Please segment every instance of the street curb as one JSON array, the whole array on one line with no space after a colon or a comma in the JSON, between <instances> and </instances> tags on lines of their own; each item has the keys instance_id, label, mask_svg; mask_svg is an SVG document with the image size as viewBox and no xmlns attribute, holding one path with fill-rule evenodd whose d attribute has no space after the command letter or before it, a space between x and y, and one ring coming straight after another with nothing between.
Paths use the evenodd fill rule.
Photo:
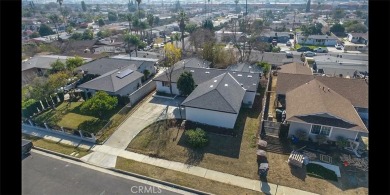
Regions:
<instances>
[{"instance_id":1,"label":"street curb","mask_svg":"<svg viewBox=\"0 0 390 195\"><path fill-rule=\"evenodd\" d=\"M124 174L138 178L149 181L157 183L174 188L189 192L202 195L210 195L210 193L208 193L191 188L183 186L168 182L160 180L142 175L134 173L121 170L114 168L106 168L112 171Z\"/></svg>"},{"instance_id":2,"label":"street curb","mask_svg":"<svg viewBox=\"0 0 390 195\"><path fill-rule=\"evenodd\" d=\"M56 152L42 148L35 146L33 146L33 150L34 149L44 152L59 156L65 158L72 160L73 160L80 162L84 162L81 159L77 158L71 156Z\"/></svg>"}]
</instances>

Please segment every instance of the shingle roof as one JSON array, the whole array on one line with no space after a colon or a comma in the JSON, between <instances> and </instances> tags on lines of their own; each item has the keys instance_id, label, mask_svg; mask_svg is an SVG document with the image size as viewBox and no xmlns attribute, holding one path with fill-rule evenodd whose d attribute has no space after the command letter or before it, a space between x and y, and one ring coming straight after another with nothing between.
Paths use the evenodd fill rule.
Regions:
<instances>
[{"instance_id":1,"label":"shingle roof","mask_svg":"<svg viewBox=\"0 0 390 195\"><path fill-rule=\"evenodd\" d=\"M256 91L259 81L259 75L257 74L240 72L236 71L228 71L224 69L200 68L191 68L185 67L187 68L178 68L173 71L172 76L172 82L177 82L177 81L180 76L184 71L191 72L196 85L198 85L215 77L224 73L228 72L240 83L242 83L244 88L249 91ZM161 75L153 79L155 81L169 81L166 75L165 74L161 74Z\"/></svg>"},{"instance_id":2,"label":"shingle roof","mask_svg":"<svg viewBox=\"0 0 390 195\"><path fill-rule=\"evenodd\" d=\"M51 64L55 62L57 59L64 63L66 62L66 59L75 57L73 56L68 56L50 55L38 55L40 56L35 56L30 59L26 61L22 62L22 71L27 70L32 68L51 69ZM84 61L87 62L93 60L89 58L84 58Z\"/></svg>"},{"instance_id":3,"label":"shingle roof","mask_svg":"<svg viewBox=\"0 0 390 195\"><path fill-rule=\"evenodd\" d=\"M338 38L334 36L320 35L309 35L308 38L315 39L319 39L334 40L338 40Z\"/></svg>"},{"instance_id":4,"label":"shingle roof","mask_svg":"<svg viewBox=\"0 0 390 195\"><path fill-rule=\"evenodd\" d=\"M257 52L252 52L250 58L251 61L260 61L267 62L270 64L278 66L288 63L296 62L300 63L302 62L300 58L300 57L287 58L285 53L273 53L267 52L263 53Z\"/></svg>"},{"instance_id":5,"label":"shingle roof","mask_svg":"<svg viewBox=\"0 0 390 195\"><path fill-rule=\"evenodd\" d=\"M189 59L184 59L174 64L176 65L173 65L177 68L182 68L183 66L191 68L209 68L211 62L198 58L187 58Z\"/></svg>"},{"instance_id":6,"label":"shingle roof","mask_svg":"<svg viewBox=\"0 0 390 195\"><path fill-rule=\"evenodd\" d=\"M81 70L88 71L88 74L91 74L102 75L113 70L128 67L132 69L132 70L136 70L141 66L147 65L147 64L151 63L153 66L154 62L129 60L125 59L105 58L101 58L88 63L82 66L77 68L76 70Z\"/></svg>"},{"instance_id":7,"label":"shingle roof","mask_svg":"<svg viewBox=\"0 0 390 195\"><path fill-rule=\"evenodd\" d=\"M351 102L355 107L368 108L368 83L363 79L351 79L335 77L328 77L309 75L290 74L284 73L279 73L277 77L276 92L278 94L285 94L291 90L295 89L303 84L315 79L323 83L328 86L342 96L351 101Z\"/></svg>"},{"instance_id":8,"label":"shingle roof","mask_svg":"<svg viewBox=\"0 0 390 195\"><path fill-rule=\"evenodd\" d=\"M131 83L144 76L140 73L138 71L134 71L128 75L122 78L118 78L117 76L118 72L127 70L130 68L126 68L126 69L119 70L121 69L116 69L106 73L92 80L82 84L78 87L83 88L89 89L100 90L110 92L116 92Z\"/></svg>"},{"instance_id":9,"label":"shingle roof","mask_svg":"<svg viewBox=\"0 0 390 195\"><path fill-rule=\"evenodd\" d=\"M284 64L286 65L278 66L282 69L278 70L278 73L283 73L298 74L311 75L313 74L311 69L303 63L299 63L293 62L295 63Z\"/></svg>"},{"instance_id":10,"label":"shingle roof","mask_svg":"<svg viewBox=\"0 0 390 195\"><path fill-rule=\"evenodd\" d=\"M348 33L350 34L354 37L361 37L367 40L368 38L368 33Z\"/></svg>"},{"instance_id":11,"label":"shingle roof","mask_svg":"<svg viewBox=\"0 0 390 195\"><path fill-rule=\"evenodd\" d=\"M209 80L198 85L192 93L183 101L182 105L187 107L191 107L204 109L223 112L232 113L239 113L244 95L245 95L245 91L230 73L223 73Z\"/></svg>"},{"instance_id":12,"label":"shingle roof","mask_svg":"<svg viewBox=\"0 0 390 195\"><path fill-rule=\"evenodd\" d=\"M334 119L334 118L343 120L345 122L353 125L348 129L350 129L367 132L367 129L357 113L351 102L321 82L315 79L314 79L286 93L286 120L289 120L293 117L311 115L316 115L325 113L329 115ZM322 121L314 122L318 124ZM334 126L338 124L333 124L330 126ZM322 117L316 117L319 118L324 118Z\"/></svg>"},{"instance_id":13,"label":"shingle roof","mask_svg":"<svg viewBox=\"0 0 390 195\"><path fill-rule=\"evenodd\" d=\"M231 71L239 71L249 73L262 73L263 71L261 67L256 65L252 65L247 63L238 63L240 64L235 64L228 67L227 69Z\"/></svg>"}]
</instances>

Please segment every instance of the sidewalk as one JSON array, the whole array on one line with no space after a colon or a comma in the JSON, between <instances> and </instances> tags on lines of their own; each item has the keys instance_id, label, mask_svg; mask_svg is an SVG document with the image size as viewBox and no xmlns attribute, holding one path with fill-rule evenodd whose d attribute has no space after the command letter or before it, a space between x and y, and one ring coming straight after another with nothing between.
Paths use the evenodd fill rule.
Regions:
<instances>
[{"instance_id":1,"label":"sidewalk","mask_svg":"<svg viewBox=\"0 0 390 195\"><path fill-rule=\"evenodd\" d=\"M88 149L92 147L93 152L81 158L82 161L106 168L113 168L116 164L116 160L118 156L143 163L189 174L224 183L239 187L261 192L268 194L282 195L287 194L294 194L311 195L316 193L308 192L288 187L246 178L229 174L208 169L196 166L193 166L178 162L170 161L132 152L117 148L112 147L105 145L94 145L82 144L80 140L71 139L57 134L51 134L48 132L44 132L34 129L23 129L22 132L28 134L63 143Z\"/></svg>"}]
</instances>

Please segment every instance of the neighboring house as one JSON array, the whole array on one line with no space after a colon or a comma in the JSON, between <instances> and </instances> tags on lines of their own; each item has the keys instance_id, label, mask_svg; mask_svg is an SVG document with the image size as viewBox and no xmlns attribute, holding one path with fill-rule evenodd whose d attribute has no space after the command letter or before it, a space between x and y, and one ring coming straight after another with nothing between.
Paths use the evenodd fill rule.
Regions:
<instances>
[{"instance_id":1,"label":"neighboring house","mask_svg":"<svg viewBox=\"0 0 390 195\"><path fill-rule=\"evenodd\" d=\"M72 58L75 56L69 56L49 55L37 55L35 56L22 62L22 84L24 85L30 83L35 77L39 76L43 76L47 71L51 69L51 64L58 60L59 60L64 63L65 63L67 58ZM92 60L93 59L88 58L84 58L84 62L88 62Z\"/></svg>"},{"instance_id":2,"label":"neighboring house","mask_svg":"<svg viewBox=\"0 0 390 195\"><path fill-rule=\"evenodd\" d=\"M227 69L227 70L232 71L238 71L242 72L251 73L259 74L259 77L262 77L263 73L263 69L255 64L252 65L248 63L237 63L239 64L230 65Z\"/></svg>"},{"instance_id":3,"label":"neighboring house","mask_svg":"<svg viewBox=\"0 0 390 195\"><path fill-rule=\"evenodd\" d=\"M195 57L193 58L184 59L174 64L175 69L178 68L209 68L211 64L212 63L208 61L200 58Z\"/></svg>"},{"instance_id":4,"label":"neighboring house","mask_svg":"<svg viewBox=\"0 0 390 195\"><path fill-rule=\"evenodd\" d=\"M103 75L107 73L108 72L118 69L130 68L131 70L138 71L138 72L143 74L144 70L148 70L151 74L155 74L156 72L154 65L155 65L155 61L148 61L143 59L141 60L130 60L126 59L106 58L102 58L90 62L83 65L75 69L81 71L82 71L86 74L97 75Z\"/></svg>"},{"instance_id":5,"label":"neighboring house","mask_svg":"<svg viewBox=\"0 0 390 195\"><path fill-rule=\"evenodd\" d=\"M348 33L347 36L348 41L356 44L363 44L368 45L368 33Z\"/></svg>"},{"instance_id":6,"label":"neighboring house","mask_svg":"<svg viewBox=\"0 0 390 195\"><path fill-rule=\"evenodd\" d=\"M255 61L266 62L274 66L279 66L285 64L291 63L293 62L302 63L302 61L299 57L287 58L286 53L282 53L264 52L264 53L252 51L250 58L250 61Z\"/></svg>"},{"instance_id":7,"label":"neighboring house","mask_svg":"<svg viewBox=\"0 0 390 195\"><path fill-rule=\"evenodd\" d=\"M335 46L337 43L338 38L334 36L322 35L310 35L306 37L301 34L297 34L297 40L298 44L305 45L312 45L331 46Z\"/></svg>"},{"instance_id":8,"label":"neighboring house","mask_svg":"<svg viewBox=\"0 0 390 195\"><path fill-rule=\"evenodd\" d=\"M108 72L92 80L82 84L77 87L83 89L85 93L89 92L93 95L97 91L104 91L112 95L116 95L127 96L138 89L142 84L141 79L144 75L137 71L133 70L129 67L121 69L116 69Z\"/></svg>"},{"instance_id":9,"label":"neighboring house","mask_svg":"<svg viewBox=\"0 0 390 195\"><path fill-rule=\"evenodd\" d=\"M61 43L59 42L52 43L54 44L58 47L60 48L62 54L68 56L73 56L75 55L83 57L91 58L95 59L103 57L109 55L105 53L97 54L93 54L93 47L97 42L97 40L69 40Z\"/></svg>"},{"instance_id":10,"label":"neighboring house","mask_svg":"<svg viewBox=\"0 0 390 195\"><path fill-rule=\"evenodd\" d=\"M351 79L300 74L278 73L276 87L277 98L275 103L279 103L286 108L287 115L285 120L294 122L290 127L289 136L293 135L298 128L303 129L309 132L313 124L327 126L336 129L335 134L331 133L329 138L333 140L335 136L341 133L351 139L355 139L358 133L363 135L368 134L367 128L368 118L368 82L364 79ZM314 108L318 110L309 110ZM349 109L354 107L354 110ZM359 116L359 121L356 116ZM288 92L295 91L292 93ZM316 91L316 89L321 91Z\"/></svg>"},{"instance_id":11,"label":"neighboring house","mask_svg":"<svg viewBox=\"0 0 390 195\"><path fill-rule=\"evenodd\" d=\"M354 108L351 102L328 86L316 79L313 79L286 93L286 120L289 124L289 136L295 135L298 130L306 131L311 139L316 140L315 136L319 134L327 136L328 140L333 141L337 141L338 136L353 140L357 140L359 133L369 133L365 125Z\"/></svg>"},{"instance_id":12,"label":"neighboring house","mask_svg":"<svg viewBox=\"0 0 390 195\"><path fill-rule=\"evenodd\" d=\"M313 75L313 73L312 69L307 66L307 64L302 63L298 63L294 62L294 63L285 64L281 66L279 66L277 72L280 73L298 74L311 75Z\"/></svg>"},{"instance_id":13,"label":"neighboring house","mask_svg":"<svg viewBox=\"0 0 390 195\"><path fill-rule=\"evenodd\" d=\"M262 33L261 34L258 38L259 41L271 43L273 39L276 39L278 43L285 43L291 39L294 39L294 34L290 32L278 32L270 31L266 31Z\"/></svg>"},{"instance_id":14,"label":"neighboring house","mask_svg":"<svg viewBox=\"0 0 390 195\"><path fill-rule=\"evenodd\" d=\"M192 121L215 126L233 129L241 107L246 91L229 72L225 72L198 85L192 93L180 105L185 107L186 116L186 120Z\"/></svg>"},{"instance_id":15,"label":"neighboring house","mask_svg":"<svg viewBox=\"0 0 390 195\"><path fill-rule=\"evenodd\" d=\"M321 56L314 56L313 58L315 62L313 63L312 67L315 71L315 72L323 74L330 76L339 76L352 78L356 76L355 73L368 74L368 61L366 60L354 59L348 59L347 55L345 57L342 55L338 57L336 56L327 55L323 55Z\"/></svg>"}]
</instances>

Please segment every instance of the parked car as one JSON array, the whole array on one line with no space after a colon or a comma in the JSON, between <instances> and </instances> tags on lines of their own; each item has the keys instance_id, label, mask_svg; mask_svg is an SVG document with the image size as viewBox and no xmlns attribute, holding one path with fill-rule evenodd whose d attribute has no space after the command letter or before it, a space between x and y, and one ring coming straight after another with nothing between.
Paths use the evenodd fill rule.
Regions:
<instances>
[{"instance_id":1,"label":"parked car","mask_svg":"<svg viewBox=\"0 0 390 195\"><path fill-rule=\"evenodd\" d=\"M28 140L22 139L22 155L24 155L28 153L29 153L33 146L33 143L32 142Z\"/></svg>"},{"instance_id":2,"label":"parked car","mask_svg":"<svg viewBox=\"0 0 390 195\"><path fill-rule=\"evenodd\" d=\"M310 48L305 46L297 49L298 52L301 52L314 51Z\"/></svg>"},{"instance_id":3,"label":"parked car","mask_svg":"<svg viewBox=\"0 0 390 195\"><path fill-rule=\"evenodd\" d=\"M329 51L325 48L319 47L317 48L316 49L315 47L314 52L321 53L326 53Z\"/></svg>"},{"instance_id":4,"label":"parked car","mask_svg":"<svg viewBox=\"0 0 390 195\"><path fill-rule=\"evenodd\" d=\"M288 51L285 51L287 59L288 58L293 58L293 56L292 52Z\"/></svg>"},{"instance_id":5,"label":"parked car","mask_svg":"<svg viewBox=\"0 0 390 195\"><path fill-rule=\"evenodd\" d=\"M307 57L311 57L316 56L316 53L309 51L305 52L304 51L304 55Z\"/></svg>"},{"instance_id":6,"label":"parked car","mask_svg":"<svg viewBox=\"0 0 390 195\"><path fill-rule=\"evenodd\" d=\"M286 46L291 46L292 45L290 41L287 41L286 44Z\"/></svg>"},{"instance_id":7,"label":"parked car","mask_svg":"<svg viewBox=\"0 0 390 195\"><path fill-rule=\"evenodd\" d=\"M335 47L336 49L341 50L342 49L342 45L338 44L336 44Z\"/></svg>"}]
</instances>

